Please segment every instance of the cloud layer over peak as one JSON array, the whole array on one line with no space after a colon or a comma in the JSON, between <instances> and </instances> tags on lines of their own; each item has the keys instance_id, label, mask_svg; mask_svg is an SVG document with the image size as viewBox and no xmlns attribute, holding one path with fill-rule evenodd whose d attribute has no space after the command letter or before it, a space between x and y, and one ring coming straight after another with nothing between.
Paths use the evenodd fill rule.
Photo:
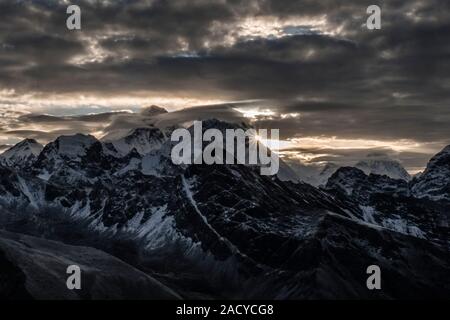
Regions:
<instances>
[{"instance_id":1,"label":"cloud layer over peak","mask_svg":"<svg viewBox=\"0 0 450 320\"><path fill-rule=\"evenodd\" d=\"M77 131L99 133L110 128L128 126L144 116L138 112L143 105L158 104L174 110L195 106L217 104L202 110L217 114L235 108L250 116L255 125L280 128L283 139L320 138L323 144L332 137L355 144L359 141L377 141L391 149L399 141L410 141L410 151L428 155L449 142L450 100L450 3L438 0L415 0L411 1L381 0L376 3L382 8L382 30L369 30L365 27L368 3L358 1L264 0L167 0L77 1L82 13L82 30L72 32L66 28L68 0L17 1L0 0L0 119L1 145L8 145L24 137L52 139L57 135ZM243 105L235 101L255 102Z\"/></svg>"}]
</instances>

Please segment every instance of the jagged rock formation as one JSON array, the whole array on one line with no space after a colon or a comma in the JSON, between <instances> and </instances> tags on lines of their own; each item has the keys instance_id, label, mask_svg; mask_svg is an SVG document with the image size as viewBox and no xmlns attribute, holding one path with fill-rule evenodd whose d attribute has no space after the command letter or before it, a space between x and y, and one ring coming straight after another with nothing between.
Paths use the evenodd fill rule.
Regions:
<instances>
[{"instance_id":1,"label":"jagged rock formation","mask_svg":"<svg viewBox=\"0 0 450 320\"><path fill-rule=\"evenodd\" d=\"M450 286L447 275L450 271L448 213L450 208L445 187L450 179L445 153L432 161L424 175L410 183L375 174L367 175L357 168L340 168L329 180L325 188L319 189L304 183L260 175L258 166L234 165L174 165L169 157L172 144L166 133L155 127L132 131L119 141L100 141L91 136L81 135L61 137L50 143L22 171L13 166L0 165L0 222L3 227L12 231L100 249L153 276L184 297L296 299L301 298L389 298L448 297ZM366 287L366 267L376 263L383 269L383 291L369 291ZM215 121L204 124L224 128L237 126ZM440 189L436 189L432 177L438 177ZM58 293L49 288L48 295Z\"/></svg>"}]
</instances>

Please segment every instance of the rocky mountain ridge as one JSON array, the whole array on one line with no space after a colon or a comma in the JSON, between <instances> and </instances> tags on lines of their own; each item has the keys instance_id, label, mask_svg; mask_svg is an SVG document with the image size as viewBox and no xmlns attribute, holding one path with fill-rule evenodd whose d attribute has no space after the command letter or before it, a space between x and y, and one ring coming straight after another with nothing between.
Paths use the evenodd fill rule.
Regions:
<instances>
[{"instance_id":1,"label":"rocky mountain ridge","mask_svg":"<svg viewBox=\"0 0 450 320\"><path fill-rule=\"evenodd\" d=\"M284 181L278 177L260 176L258 166L234 165L174 165L169 157L172 143L157 127L131 131L121 142L129 145L119 151L112 141L105 142L86 135L61 137L45 146L36 159L19 171L15 166L0 165L0 223L6 230L47 238L74 245L94 247L115 256L159 281L182 297L295 299L306 298L377 298L442 297L450 292L450 283L438 277L450 271L448 204L443 187L440 198L430 177L437 176L448 182L446 155L430 162L428 173L410 183L385 176L368 175L356 168L339 168L322 190L301 182ZM381 292L368 291L365 285L365 270L369 264L378 264L382 269L386 285ZM426 266L420 261L429 261Z\"/></svg>"}]
</instances>

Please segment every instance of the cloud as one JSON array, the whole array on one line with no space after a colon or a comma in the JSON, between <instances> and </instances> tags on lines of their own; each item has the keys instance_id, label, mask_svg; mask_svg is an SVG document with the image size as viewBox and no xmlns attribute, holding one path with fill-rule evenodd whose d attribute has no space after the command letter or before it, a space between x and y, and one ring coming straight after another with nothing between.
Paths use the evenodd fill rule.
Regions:
<instances>
[{"instance_id":1,"label":"cloud","mask_svg":"<svg viewBox=\"0 0 450 320\"><path fill-rule=\"evenodd\" d=\"M10 114L5 126L0 128L0 134L6 142L15 143L25 138L33 138L44 144L56 138L61 135L69 135L79 133L92 134L100 138L110 135L114 135L118 133L125 134L136 128L148 127L154 125L162 128L191 123L195 120L204 120L214 118L230 122L247 122L247 119L233 107L249 105L252 103L242 103L218 105L199 106L168 113L158 107L152 106L147 108L143 108L140 112L127 112L123 111L115 112L108 112L93 114L62 116L32 113L14 113Z\"/></svg>"},{"instance_id":2,"label":"cloud","mask_svg":"<svg viewBox=\"0 0 450 320\"><path fill-rule=\"evenodd\" d=\"M148 119L138 114L108 114L113 109L139 110L143 101L172 99L171 110L214 102L259 101L250 105L231 104L185 111L165 117L189 118L207 113L240 120L229 106L247 109L269 109L270 115L259 114L250 120L257 126L280 128L283 139L324 136L350 140L363 139L391 143L397 139L428 146L427 152L449 142L450 98L450 4L437 0L379 1L382 11L382 29L372 31L365 28L367 4L361 1L269 0L211 0L77 1L82 11L82 31L69 31L65 26L67 1L14 1L0 0L0 88L0 107L8 111L0 121L0 144L11 144L13 138L27 133L45 140L61 132L105 132L147 124ZM99 115L82 117L66 115L91 112Z\"/></svg>"},{"instance_id":3,"label":"cloud","mask_svg":"<svg viewBox=\"0 0 450 320\"><path fill-rule=\"evenodd\" d=\"M279 113L275 115L258 117L256 121L259 125L268 127L281 128L283 137L321 136L338 136L342 138L354 138L384 140L397 140L408 139L419 142L428 142L439 141L443 144L450 142L450 128L448 124L450 120L450 111L439 106L413 105L392 105L376 106L362 102L361 104L345 104L321 102L291 102L274 109ZM298 113L299 117L282 117L283 114Z\"/></svg>"},{"instance_id":4,"label":"cloud","mask_svg":"<svg viewBox=\"0 0 450 320\"><path fill-rule=\"evenodd\" d=\"M320 1L285 1L281 4L271 1L80 1L83 18L83 29L79 32L70 32L65 27L65 1L13 2L2 0L0 4L2 23L0 58L4 60L1 81L5 86L25 91L120 93L144 90L151 92L182 92L187 95L198 95L203 92L231 99L273 98L323 95L329 99L370 100L377 94L387 96L397 93L426 97L431 92L448 100L448 91L441 84L443 80L448 84L448 77L442 65L447 52L446 45L449 25L443 11L434 2L412 1L407 5L394 1L383 1L383 30L373 32L361 27L366 18L364 5L356 1ZM420 81L424 82L420 94L416 89ZM270 34L276 31L282 30L281 37ZM350 87L354 93L348 98ZM276 30L264 34L265 30Z\"/></svg>"},{"instance_id":5,"label":"cloud","mask_svg":"<svg viewBox=\"0 0 450 320\"><path fill-rule=\"evenodd\" d=\"M104 113L84 115L68 116L58 116L43 114L36 114L32 113L24 114L22 113L10 115L10 119L6 121L5 125L0 128L0 135L3 141L9 144L14 143L26 138L32 138L44 143L48 142L55 139L61 135L68 135L78 133L83 133L100 134L115 118L127 115L127 112L109 112Z\"/></svg>"}]
</instances>

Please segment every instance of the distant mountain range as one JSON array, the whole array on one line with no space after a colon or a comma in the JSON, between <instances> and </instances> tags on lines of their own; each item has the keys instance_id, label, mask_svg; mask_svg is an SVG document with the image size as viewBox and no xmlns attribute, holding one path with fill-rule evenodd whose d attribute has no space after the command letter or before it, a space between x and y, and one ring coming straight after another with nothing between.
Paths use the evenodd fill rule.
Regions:
<instances>
[{"instance_id":1,"label":"distant mountain range","mask_svg":"<svg viewBox=\"0 0 450 320\"><path fill-rule=\"evenodd\" d=\"M354 163L353 167L360 169L367 175L371 174L384 175L394 179L399 179L407 181L411 180L412 178L399 162L386 156L374 156L370 155L366 158ZM324 165L315 165L313 164L307 165L297 161L287 160L288 165L292 168L295 173L300 180L317 187L321 186L325 186L328 180L341 166L331 162Z\"/></svg>"},{"instance_id":2,"label":"distant mountain range","mask_svg":"<svg viewBox=\"0 0 450 320\"><path fill-rule=\"evenodd\" d=\"M423 174L412 179L398 164L391 162L361 162L356 167L330 168L320 188L298 181L293 170L284 163L279 177L261 176L257 166L233 165L173 165L170 158L170 130L152 126L131 130L128 134L101 141L90 135L62 136L44 146L33 140L24 140L0 156L0 224L5 231L0 231L0 265L16 284L0 286L0 296L13 298L14 286L20 286L20 296L35 298L60 296L74 299L109 298L101 284L88 286L81 296L62 293L60 283L51 280L43 293L36 292L36 283L59 268L63 260L80 265L105 281L114 277L111 289L115 297L135 297L140 291L143 298L255 298L268 299L447 298L450 294L450 146L432 158ZM374 263L382 269L383 290L368 291L366 268ZM204 126L235 127L235 125L209 119ZM32 274L32 264L47 266ZM144 279L138 285L136 277ZM49 255L62 258L48 259Z\"/></svg>"}]
</instances>

